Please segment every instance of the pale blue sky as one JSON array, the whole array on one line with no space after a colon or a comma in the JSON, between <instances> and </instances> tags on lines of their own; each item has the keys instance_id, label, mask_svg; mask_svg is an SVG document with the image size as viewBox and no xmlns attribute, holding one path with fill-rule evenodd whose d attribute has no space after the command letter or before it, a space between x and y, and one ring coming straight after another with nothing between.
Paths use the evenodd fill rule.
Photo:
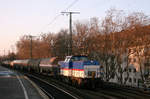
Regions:
<instances>
[{"instance_id":1,"label":"pale blue sky","mask_svg":"<svg viewBox=\"0 0 150 99\"><path fill-rule=\"evenodd\" d=\"M0 55L4 55L4 48L6 53L8 53L8 50L12 51L13 47L16 43L16 41L20 39L18 38L25 34L39 35L41 31L42 32L46 32L50 31L55 32L59 31L62 28L68 28L68 17L66 16L59 16L56 21L52 22L54 23L50 25L48 25L54 18L56 16L62 11L68 7L71 3L75 1L76 0L0 0ZM150 0L77 0L77 2L68 10L71 11L79 11L80 13L79 15L75 15L73 16L73 20L88 20L93 17L103 18L105 17L105 13L108 9L113 8L120 9L118 10L123 10L126 12L141 11L148 15L150 15L150 10L149 3L150 5Z\"/></svg>"}]
</instances>

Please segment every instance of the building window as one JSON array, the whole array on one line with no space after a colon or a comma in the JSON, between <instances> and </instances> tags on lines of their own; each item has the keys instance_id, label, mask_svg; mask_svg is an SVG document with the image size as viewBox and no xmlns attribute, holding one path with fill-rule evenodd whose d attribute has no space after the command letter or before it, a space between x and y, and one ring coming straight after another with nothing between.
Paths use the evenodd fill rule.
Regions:
<instances>
[{"instance_id":1,"label":"building window","mask_svg":"<svg viewBox=\"0 0 150 99\"><path fill-rule=\"evenodd\" d=\"M134 69L134 74L136 71L136 69Z\"/></svg>"},{"instance_id":2,"label":"building window","mask_svg":"<svg viewBox=\"0 0 150 99\"><path fill-rule=\"evenodd\" d=\"M140 79L138 79L138 83L141 83L143 81Z\"/></svg>"},{"instance_id":3,"label":"building window","mask_svg":"<svg viewBox=\"0 0 150 99\"><path fill-rule=\"evenodd\" d=\"M115 78L115 74L114 72L111 76L112 80L113 79Z\"/></svg>"},{"instance_id":4,"label":"building window","mask_svg":"<svg viewBox=\"0 0 150 99\"><path fill-rule=\"evenodd\" d=\"M131 72L131 69L129 69L129 72Z\"/></svg>"},{"instance_id":5,"label":"building window","mask_svg":"<svg viewBox=\"0 0 150 99\"><path fill-rule=\"evenodd\" d=\"M129 77L129 82L133 83L132 82L132 79L130 78Z\"/></svg>"},{"instance_id":6,"label":"building window","mask_svg":"<svg viewBox=\"0 0 150 99\"><path fill-rule=\"evenodd\" d=\"M125 67L124 71L126 72L127 70Z\"/></svg>"},{"instance_id":7,"label":"building window","mask_svg":"<svg viewBox=\"0 0 150 99\"><path fill-rule=\"evenodd\" d=\"M134 83L136 83L136 78L134 78Z\"/></svg>"}]
</instances>

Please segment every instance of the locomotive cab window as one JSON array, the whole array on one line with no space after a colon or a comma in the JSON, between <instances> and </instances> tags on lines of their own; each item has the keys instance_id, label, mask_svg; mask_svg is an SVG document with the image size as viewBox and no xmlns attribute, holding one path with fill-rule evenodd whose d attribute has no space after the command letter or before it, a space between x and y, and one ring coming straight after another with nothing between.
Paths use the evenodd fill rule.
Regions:
<instances>
[{"instance_id":1,"label":"locomotive cab window","mask_svg":"<svg viewBox=\"0 0 150 99\"><path fill-rule=\"evenodd\" d=\"M76 61L88 61L88 58L85 56L75 56L71 58L71 60Z\"/></svg>"},{"instance_id":2,"label":"locomotive cab window","mask_svg":"<svg viewBox=\"0 0 150 99\"><path fill-rule=\"evenodd\" d=\"M95 71L88 71L88 76L93 77L91 76L95 76L96 72L95 74Z\"/></svg>"},{"instance_id":3,"label":"locomotive cab window","mask_svg":"<svg viewBox=\"0 0 150 99\"><path fill-rule=\"evenodd\" d=\"M75 62L75 58L73 57L69 60L73 62L74 60Z\"/></svg>"},{"instance_id":4,"label":"locomotive cab window","mask_svg":"<svg viewBox=\"0 0 150 99\"><path fill-rule=\"evenodd\" d=\"M85 57L81 57L80 60L83 61L88 61L88 58L84 56Z\"/></svg>"}]
</instances>

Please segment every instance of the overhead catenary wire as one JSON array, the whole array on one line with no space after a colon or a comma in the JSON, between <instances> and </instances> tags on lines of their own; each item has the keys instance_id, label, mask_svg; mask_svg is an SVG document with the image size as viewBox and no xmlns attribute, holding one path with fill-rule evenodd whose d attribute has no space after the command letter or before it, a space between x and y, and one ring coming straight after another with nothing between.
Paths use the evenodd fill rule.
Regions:
<instances>
[{"instance_id":1,"label":"overhead catenary wire","mask_svg":"<svg viewBox=\"0 0 150 99\"><path fill-rule=\"evenodd\" d=\"M55 16L52 20L53 21L51 21L41 29L40 33L42 33L42 32L46 27L51 25L57 20L60 15L61 17L61 14L59 14ZM74 0L70 5L60 12L64 12L71 8L74 4L78 2L80 0Z\"/></svg>"},{"instance_id":2,"label":"overhead catenary wire","mask_svg":"<svg viewBox=\"0 0 150 99\"><path fill-rule=\"evenodd\" d=\"M72 7L75 3L78 3L76 2L80 0L74 0L66 9L61 12L64 12L68 10L68 9Z\"/></svg>"},{"instance_id":3,"label":"overhead catenary wire","mask_svg":"<svg viewBox=\"0 0 150 99\"><path fill-rule=\"evenodd\" d=\"M43 27L40 32L41 32L48 26L52 25L55 21L56 19L57 21L57 18L62 14L59 14L53 18L53 20Z\"/></svg>"}]
</instances>

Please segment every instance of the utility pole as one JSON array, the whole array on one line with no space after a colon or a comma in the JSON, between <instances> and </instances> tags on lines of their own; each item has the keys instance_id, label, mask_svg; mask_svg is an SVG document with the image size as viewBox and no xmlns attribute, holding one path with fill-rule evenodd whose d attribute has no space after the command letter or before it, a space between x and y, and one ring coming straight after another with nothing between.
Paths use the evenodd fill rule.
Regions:
<instances>
[{"instance_id":1,"label":"utility pole","mask_svg":"<svg viewBox=\"0 0 150 99\"><path fill-rule=\"evenodd\" d=\"M72 14L80 14L80 12L60 12L63 14L67 14L68 15L69 13L69 30L70 34L69 41L69 45L68 52L69 50L68 54L71 55L72 55Z\"/></svg>"},{"instance_id":2,"label":"utility pole","mask_svg":"<svg viewBox=\"0 0 150 99\"><path fill-rule=\"evenodd\" d=\"M32 41L33 37L36 37L34 36L30 35L28 36L30 39L30 57L32 60Z\"/></svg>"},{"instance_id":3,"label":"utility pole","mask_svg":"<svg viewBox=\"0 0 150 99\"><path fill-rule=\"evenodd\" d=\"M11 45L11 53L15 53L15 50L13 45Z\"/></svg>"},{"instance_id":4,"label":"utility pole","mask_svg":"<svg viewBox=\"0 0 150 99\"><path fill-rule=\"evenodd\" d=\"M5 49L3 50L4 52L4 58L5 56Z\"/></svg>"}]
</instances>

